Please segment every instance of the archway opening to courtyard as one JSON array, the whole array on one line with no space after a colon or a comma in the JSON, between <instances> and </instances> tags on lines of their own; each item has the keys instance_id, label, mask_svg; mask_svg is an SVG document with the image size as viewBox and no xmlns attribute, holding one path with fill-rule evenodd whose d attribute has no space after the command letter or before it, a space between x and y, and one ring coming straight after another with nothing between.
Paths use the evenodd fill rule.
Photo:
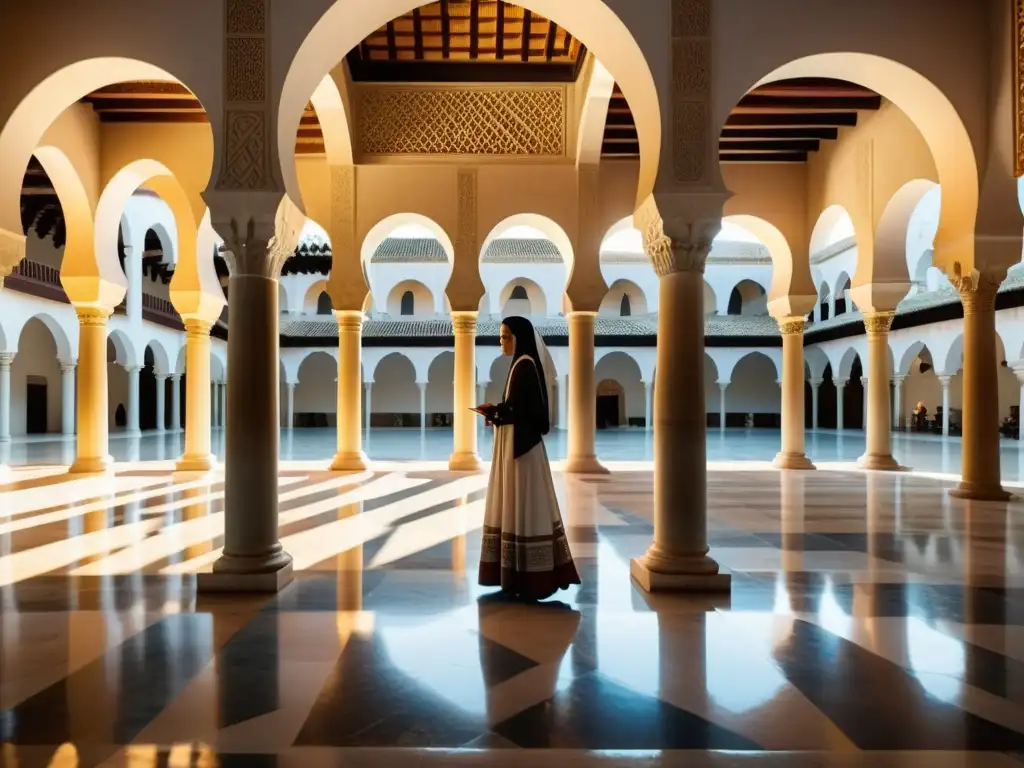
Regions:
<instances>
[{"instance_id":1,"label":"archway opening to courtyard","mask_svg":"<svg viewBox=\"0 0 1024 768\"><path fill-rule=\"evenodd\" d=\"M373 374L373 411L371 418L371 427L400 428L420 428L420 390L415 367L411 359L401 352L393 352L381 359L377 364Z\"/></svg>"},{"instance_id":2,"label":"archway opening to courtyard","mask_svg":"<svg viewBox=\"0 0 1024 768\"><path fill-rule=\"evenodd\" d=\"M628 217L614 224L601 243L599 254L601 273L609 289L601 304L600 315L612 317L620 317L652 313L657 311L658 279L643 248L642 234L633 224L633 217ZM708 311L707 296L704 311Z\"/></svg>"},{"instance_id":3,"label":"archway opening to courtyard","mask_svg":"<svg viewBox=\"0 0 1024 768\"><path fill-rule=\"evenodd\" d=\"M596 399L597 403L596 414L598 429L632 426L644 426L646 411L645 389L642 380L642 374L639 364L627 352L615 351L600 356L595 368L595 379L597 383Z\"/></svg>"},{"instance_id":4,"label":"archway opening to courtyard","mask_svg":"<svg viewBox=\"0 0 1024 768\"><path fill-rule=\"evenodd\" d=\"M453 273L454 247L449 236L441 226L425 216L414 213L401 213L389 216L377 223L367 234L362 245L361 254L364 271L371 295L371 317L434 317L446 311L445 288ZM411 304L412 315L403 313L403 307L408 310Z\"/></svg>"},{"instance_id":5,"label":"archway opening to courtyard","mask_svg":"<svg viewBox=\"0 0 1024 768\"><path fill-rule=\"evenodd\" d=\"M299 428L330 427L336 425L337 403L337 360L331 355L322 351L314 351L303 359L299 366L294 393L294 427Z\"/></svg>"},{"instance_id":6,"label":"archway opening to courtyard","mask_svg":"<svg viewBox=\"0 0 1024 768\"><path fill-rule=\"evenodd\" d=\"M41 314L30 318L22 328L17 343L18 352L11 363L9 405L11 415L10 430L12 435L30 435L61 431L63 420L63 389L65 382L62 377L61 360L70 360L70 347L65 333L59 322L49 315Z\"/></svg>"},{"instance_id":7,"label":"archway opening to courtyard","mask_svg":"<svg viewBox=\"0 0 1024 768\"><path fill-rule=\"evenodd\" d=\"M561 309L574 258L571 242L562 228L550 218L534 214L518 214L499 222L486 237L481 248L479 270L485 293L480 301L480 312L494 319L512 315L538 318L558 314Z\"/></svg>"}]
</instances>

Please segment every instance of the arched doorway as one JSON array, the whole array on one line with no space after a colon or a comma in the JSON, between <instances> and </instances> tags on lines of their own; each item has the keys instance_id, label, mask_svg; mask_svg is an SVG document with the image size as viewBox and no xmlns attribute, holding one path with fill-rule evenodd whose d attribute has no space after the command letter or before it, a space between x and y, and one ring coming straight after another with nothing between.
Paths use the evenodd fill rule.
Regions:
<instances>
[{"instance_id":1,"label":"arched doorway","mask_svg":"<svg viewBox=\"0 0 1024 768\"><path fill-rule=\"evenodd\" d=\"M625 389L620 383L612 379L602 379L597 386L597 407L596 411L597 419L597 428L602 429L623 426L625 421Z\"/></svg>"}]
</instances>

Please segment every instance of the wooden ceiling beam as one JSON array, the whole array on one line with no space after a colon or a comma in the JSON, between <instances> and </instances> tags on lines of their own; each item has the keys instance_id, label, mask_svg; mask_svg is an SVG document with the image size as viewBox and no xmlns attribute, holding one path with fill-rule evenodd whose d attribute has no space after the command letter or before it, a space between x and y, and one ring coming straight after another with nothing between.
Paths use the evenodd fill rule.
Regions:
<instances>
[{"instance_id":1,"label":"wooden ceiling beam","mask_svg":"<svg viewBox=\"0 0 1024 768\"><path fill-rule=\"evenodd\" d=\"M414 33L414 46L416 58L420 60L423 56L423 41L422 22L419 8L413 9Z\"/></svg>"},{"instance_id":2,"label":"wooden ceiling beam","mask_svg":"<svg viewBox=\"0 0 1024 768\"><path fill-rule=\"evenodd\" d=\"M530 10L524 8L522 35L521 60L525 62L529 61L530 55L530 43L532 32L532 16Z\"/></svg>"},{"instance_id":3,"label":"wooden ceiling beam","mask_svg":"<svg viewBox=\"0 0 1024 768\"><path fill-rule=\"evenodd\" d=\"M197 99L165 98L115 98L93 99L87 96L84 101L89 104L98 112L111 111L115 110L142 111L158 110L163 111L203 111L202 105Z\"/></svg>"},{"instance_id":4,"label":"wooden ceiling beam","mask_svg":"<svg viewBox=\"0 0 1024 768\"><path fill-rule=\"evenodd\" d=\"M443 59L449 59L450 34L450 24L448 0L440 0L441 18L441 29L442 39Z\"/></svg>"},{"instance_id":5,"label":"wooden ceiling beam","mask_svg":"<svg viewBox=\"0 0 1024 768\"><path fill-rule=\"evenodd\" d=\"M206 112L126 112L99 112L98 116L101 123L205 123L209 122Z\"/></svg>"},{"instance_id":6,"label":"wooden ceiling beam","mask_svg":"<svg viewBox=\"0 0 1024 768\"><path fill-rule=\"evenodd\" d=\"M558 26L549 20L548 25L546 51L545 53L546 61L551 62L554 56L554 51Z\"/></svg>"},{"instance_id":7,"label":"wooden ceiling beam","mask_svg":"<svg viewBox=\"0 0 1024 768\"><path fill-rule=\"evenodd\" d=\"M727 118L726 127L801 127L805 126L822 127L852 127L856 125L858 116L856 112L833 112L829 113L733 113Z\"/></svg>"},{"instance_id":8,"label":"wooden ceiling beam","mask_svg":"<svg viewBox=\"0 0 1024 768\"><path fill-rule=\"evenodd\" d=\"M521 62L517 60L483 61L449 60L429 60L422 62L391 62L384 60L361 62L358 69L353 69L353 79L359 82L397 83L424 82L461 82L480 83L523 82L548 83L571 83L575 81L574 65L568 62L547 64L542 61Z\"/></svg>"},{"instance_id":9,"label":"wooden ceiling beam","mask_svg":"<svg viewBox=\"0 0 1024 768\"><path fill-rule=\"evenodd\" d=\"M498 0L496 12L496 42L495 55L498 60L504 60L505 18L505 5L504 0Z\"/></svg>"},{"instance_id":10,"label":"wooden ceiling beam","mask_svg":"<svg viewBox=\"0 0 1024 768\"><path fill-rule=\"evenodd\" d=\"M394 25L393 21L389 21L387 24L387 38L388 58L392 60L397 60L397 49Z\"/></svg>"},{"instance_id":11,"label":"wooden ceiling beam","mask_svg":"<svg viewBox=\"0 0 1024 768\"><path fill-rule=\"evenodd\" d=\"M478 56L479 34L479 0L470 0L470 57L474 59Z\"/></svg>"},{"instance_id":12,"label":"wooden ceiling beam","mask_svg":"<svg viewBox=\"0 0 1024 768\"><path fill-rule=\"evenodd\" d=\"M817 152L820 148L820 142L816 140L775 140L769 141L747 140L722 140L719 148L721 153L734 152Z\"/></svg>"},{"instance_id":13,"label":"wooden ceiling beam","mask_svg":"<svg viewBox=\"0 0 1024 768\"><path fill-rule=\"evenodd\" d=\"M747 139L770 140L803 139L836 140L838 136L838 129L825 127L810 127L788 128L724 128L721 135L721 139Z\"/></svg>"},{"instance_id":14,"label":"wooden ceiling beam","mask_svg":"<svg viewBox=\"0 0 1024 768\"><path fill-rule=\"evenodd\" d=\"M808 158L807 153L801 152L795 152L793 153L748 153L720 154L719 159L721 163L806 163Z\"/></svg>"}]
</instances>

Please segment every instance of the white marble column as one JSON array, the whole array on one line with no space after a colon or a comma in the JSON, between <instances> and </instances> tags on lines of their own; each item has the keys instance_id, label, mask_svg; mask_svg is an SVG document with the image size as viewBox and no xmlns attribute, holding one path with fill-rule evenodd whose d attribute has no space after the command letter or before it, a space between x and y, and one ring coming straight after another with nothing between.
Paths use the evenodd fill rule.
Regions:
<instances>
[{"instance_id":1,"label":"white marble column","mask_svg":"<svg viewBox=\"0 0 1024 768\"><path fill-rule=\"evenodd\" d=\"M77 418L76 433L76 458L68 472L74 473L105 473L112 467L113 461L108 449L109 411L107 365L107 322L111 313L109 309L94 307L76 307L79 323L79 345L76 384Z\"/></svg>"},{"instance_id":2,"label":"white marble column","mask_svg":"<svg viewBox=\"0 0 1024 768\"><path fill-rule=\"evenodd\" d=\"M426 428L426 397L428 384L425 382L416 382L419 391L420 409L420 428L421 432L424 432Z\"/></svg>"},{"instance_id":3,"label":"white marble column","mask_svg":"<svg viewBox=\"0 0 1024 768\"><path fill-rule=\"evenodd\" d=\"M76 362L60 361L62 387L61 391L62 409L62 435L75 435L75 405L76 401L75 394L75 378Z\"/></svg>"},{"instance_id":4,"label":"white marble column","mask_svg":"<svg viewBox=\"0 0 1024 768\"><path fill-rule=\"evenodd\" d=\"M810 378L809 383L811 388L812 406L812 418L811 429L817 429L819 423L818 419L819 403L819 390L820 386L823 382L823 378Z\"/></svg>"},{"instance_id":5,"label":"white marble column","mask_svg":"<svg viewBox=\"0 0 1024 768\"><path fill-rule=\"evenodd\" d=\"M284 428L289 430L294 428L294 395L297 384L289 382L285 386Z\"/></svg>"},{"instance_id":6,"label":"white marble column","mask_svg":"<svg viewBox=\"0 0 1024 768\"><path fill-rule=\"evenodd\" d=\"M726 405L726 392L731 382L717 382L719 389L719 420L720 422L719 431L724 434L726 427L727 406Z\"/></svg>"},{"instance_id":7,"label":"white marble column","mask_svg":"<svg viewBox=\"0 0 1024 768\"><path fill-rule=\"evenodd\" d=\"M836 389L837 407L837 431L844 431L844 392L848 379L834 379L834 380Z\"/></svg>"},{"instance_id":8,"label":"white marble column","mask_svg":"<svg viewBox=\"0 0 1024 768\"><path fill-rule=\"evenodd\" d=\"M949 415L950 411L949 396L949 389L952 378L950 375L939 375L938 379L942 388L942 436L949 436Z\"/></svg>"},{"instance_id":9,"label":"white marble column","mask_svg":"<svg viewBox=\"0 0 1024 768\"><path fill-rule=\"evenodd\" d=\"M860 379L862 386L863 395L862 404L862 430L866 433L868 430L869 388L869 380L867 376L862 376Z\"/></svg>"},{"instance_id":10,"label":"white marble column","mask_svg":"<svg viewBox=\"0 0 1024 768\"><path fill-rule=\"evenodd\" d=\"M557 390L558 408L558 429L563 430L568 430L568 377L565 375L561 375L558 380Z\"/></svg>"},{"instance_id":11,"label":"white marble column","mask_svg":"<svg viewBox=\"0 0 1024 768\"><path fill-rule=\"evenodd\" d=\"M171 432L176 434L181 432L181 374L173 374L170 376L171 384Z\"/></svg>"},{"instance_id":12,"label":"white marble column","mask_svg":"<svg viewBox=\"0 0 1024 768\"><path fill-rule=\"evenodd\" d=\"M1020 397L1018 405L1018 416L1019 420L1024 418L1024 366L1016 365L1011 368L1016 376L1020 385ZM1018 440L1024 439L1024 429L1018 428ZM1020 452L1021 459L1024 459L1024 452Z\"/></svg>"},{"instance_id":13,"label":"white marble column","mask_svg":"<svg viewBox=\"0 0 1024 768\"><path fill-rule=\"evenodd\" d=\"M211 395L211 428L215 428L219 426L219 412L220 402L218 390L218 384L216 381L212 381L210 385Z\"/></svg>"},{"instance_id":14,"label":"white marble column","mask_svg":"<svg viewBox=\"0 0 1024 768\"><path fill-rule=\"evenodd\" d=\"M364 387L365 415L365 429L368 434L371 428L372 418L372 382L365 382Z\"/></svg>"},{"instance_id":15,"label":"white marble column","mask_svg":"<svg viewBox=\"0 0 1024 768\"><path fill-rule=\"evenodd\" d=\"M477 385L477 405L486 403L486 392L489 382L479 382Z\"/></svg>"},{"instance_id":16,"label":"white marble column","mask_svg":"<svg viewBox=\"0 0 1024 768\"><path fill-rule=\"evenodd\" d=\"M893 389L893 413L892 417L893 429L897 431L901 430L902 426L902 413L903 409L902 386L907 377L904 375L895 375L892 377Z\"/></svg>"},{"instance_id":17,"label":"white marble column","mask_svg":"<svg viewBox=\"0 0 1024 768\"><path fill-rule=\"evenodd\" d=\"M211 382L211 333L212 323L196 318L185 319L186 333L186 376L187 396L185 406L185 451L176 464L177 471L207 472L216 465L216 459L212 453ZM251 378L254 374L250 371L243 375Z\"/></svg>"},{"instance_id":18,"label":"white marble column","mask_svg":"<svg viewBox=\"0 0 1024 768\"><path fill-rule=\"evenodd\" d=\"M653 382L643 381L645 397L645 431L653 431Z\"/></svg>"},{"instance_id":19,"label":"white marble column","mask_svg":"<svg viewBox=\"0 0 1024 768\"><path fill-rule=\"evenodd\" d=\"M142 368L138 366L130 366L126 367L128 373L127 410L126 434L133 436L140 435L139 419L139 375Z\"/></svg>"},{"instance_id":20,"label":"white marble column","mask_svg":"<svg viewBox=\"0 0 1024 768\"><path fill-rule=\"evenodd\" d=\"M0 353L0 441L7 442L11 440L11 367L15 356L14 353Z\"/></svg>"},{"instance_id":21,"label":"white marble column","mask_svg":"<svg viewBox=\"0 0 1024 768\"><path fill-rule=\"evenodd\" d=\"M163 433L166 431L165 397L166 382L168 378L166 374L155 374L156 390L155 404L156 410L156 432Z\"/></svg>"},{"instance_id":22,"label":"white marble column","mask_svg":"<svg viewBox=\"0 0 1024 768\"><path fill-rule=\"evenodd\" d=\"M227 381L222 381L220 389L220 408L221 426L226 428L227 400Z\"/></svg>"},{"instance_id":23,"label":"white marble column","mask_svg":"<svg viewBox=\"0 0 1024 768\"><path fill-rule=\"evenodd\" d=\"M134 246L126 244L123 249L125 256L125 271L127 284L126 301L126 317L133 323L140 323L142 319L142 284L141 263L142 259L141 248L137 249L141 252L136 255Z\"/></svg>"}]
</instances>

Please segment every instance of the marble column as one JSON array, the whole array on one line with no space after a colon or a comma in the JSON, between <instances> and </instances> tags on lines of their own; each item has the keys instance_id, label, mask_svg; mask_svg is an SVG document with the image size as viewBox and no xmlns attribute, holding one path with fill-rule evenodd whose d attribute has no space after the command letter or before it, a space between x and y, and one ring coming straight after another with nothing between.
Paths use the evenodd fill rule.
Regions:
<instances>
[{"instance_id":1,"label":"marble column","mask_svg":"<svg viewBox=\"0 0 1024 768\"><path fill-rule=\"evenodd\" d=\"M995 318L995 298L1002 276L980 273L972 279L963 279L959 286L964 312L963 332L962 463L962 482L949 492L956 497L980 500L1007 500L1010 495L1001 487L998 378L998 369Z\"/></svg>"},{"instance_id":2,"label":"marble column","mask_svg":"<svg viewBox=\"0 0 1024 768\"><path fill-rule=\"evenodd\" d=\"M428 382L416 382L419 392L419 398L420 406L419 410L420 414L420 429L421 433L425 432L426 426L426 398Z\"/></svg>"},{"instance_id":3,"label":"marble column","mask_svg":"<svg viewBox=\"0 0 1024 768\"><path fill-rule=\"evenodd\" d=\"M782 337L782 378L781 449L773 461L774 466L784 469L806 470L815 468L805 455L805 422L804 391L805 372L803 350L804 319L800 317L777 318Z\"/></svg>"},{"instance_id":4,"label":"marble column","mask_svg":"<svg viewBox=\"0 0 1024 768\"><path fill-rule=\"evenodd\" d=\"M844 427L844 390L848 380L836 378L834 381L836 389L837 405L837 431L843 431Z\"/></svg>"},{"instance_id":5,"label":"marble column","mask_svg":"<svg viewBox=\"0 0 1024 768\"><path fill-rule=\"evenodd\" d=\"M75 378L76 362L60 361L62 387L61 391L62 409L61 430L62 434L68 436L75 434Z\"/></svg>"},{"instance_id":6,"label":"marble column","mask_svg":"<svg viewBox=\"0 0 1024 768\"><path fill-rule=\"evenodd\" d=\"M181 378L181 374L173 374L170 376L171 382L171 431L178 434L181 430L181 388L180 384Z\"/></svg>"},{"instance_id":7,"label":"marble column","mask_svg":"<svg viewBox=\"0 0 1024 768\"><path fill-rule=\"evenodd\" d=\"M950 411L949 392L950 385L953 377L949 375L941 375L937 377L940 383L942 390L942 435L946 438L949 434L949 415Z\"/></svg>"},{"instance_id":8,"label":"marble column","mask_svg":"<svg viewBox=\"0 0 1024 768\"><path fill-rule=\"evenodd\" d=\"M867 420L865 424L866 453L857 461L859 465L867 469L882 470L895 470L902 469L891 454L891 415L889 383L889 356L888 335L894 316L894 312L871 312L863 314L868 340L868 378L866 395L867 409Z\"/></svg>"},{"instance_id":9,"label":"marble column","mask_svg":"<svg viewBox=\"0 0 1024 768\"><path fill-rule=\"evenodd\" d=\"M330 468L335 471L363 471L370 465L363 450L361 421L362 411L362 391L361 338L364 316L361 311L335 311L338 324L339 343L337 397L337 451Z\"/></svg>"},{"instance_id":10,"label":"marble column","mask_svg":"<svg viewBox=\"0 0 1024 768\"><path fill-rule=\"evenodd\" d=\"M127 419L126 424L126 433L130 436L138 436L141 432L140 428L139 411L139 375L141 370L141 366L127 366L126 370L128 374L127 403L126 415Z\"/></svg>"},{"instance_id":11,"label":"marble column","mask_svg":"<svg viewBox=\"0 0 1024 768\"><path fill-rule=\"evenodd\" d=\"M366 382L364 385L365 392L364 396L365 408L365 429L368 433L371 428L372 418L372 382Z\"/></svg>"},{"instance_id":12,"label":"marble column","mask_svg":"<svg viewBox=\"0 0 1024 768\"><path fill-rule=\"evenodd\" d=\"M278 279L283 261L294 251L297 231L275 231L265 223L250 220L247 232L233 225L225 246L230 272L229 284L228 391L227 411L242 416L225 422L225 471L224 554L213 564L213 573L198 575L199 591L277 592L292 580L292 559L280 544L278 524L279 492L280 382Z\"/></svg>"},{"instance_id":13,"label":"marble column","mask_svg":"<svg viewBox=\"0 0 1024 768\"><path fill-rule=\"evenodd\" d=\"M729 591L732 576L719 570L719 564L708 555L707 510L706 410L704 384L704 266L711 240L676 244L664 235L644 240L659 277L659 306L654 409L654 475L653 542L645 555L631 561L631 576L647 591L675 590ZM578 373L575 367L570 375L575 379Z\"/></svg>"},{"instance_id":14,"label":"marble column","mask_svg":"<svg viewBox=\"0 0 1024 768\"><path fill-rule=\"evenodd\" d=\"M210 337L211 323L198 319L186 319L186 385L187 389L185 423L185 452L176 465L177 471L210 471L216 462L211 449L211 398L210 375L211 341ZM245 377L250 378L255 375L254 371Z\"/></svg>"},{"instance_id":15,"label":"marble column","mask_svg":"<svg viewBox=\"0 0 1024 768\"><path fill-rule=\"evenodd\" d=\"M653 382L645 382L644 383L645 399L645 431L653 431Z\"/></svg>"},{"instance_id":16,"label":"marble column","mask_svg":"<svg viewBox=\"0 0 1024 768\"><path fill-rule=\"evenodd\" d=\"M563 430L568 430L568 378L565 374L558 378L558 390L557 394L558 404L558 429Z\"/></svg>"},{"instance_id":17,"label":"marble column","mask_svg":"<svg viewBox=\"0 0 1024 768\"><path fill-rule=\"evenodd\" d=\"M218 412L219 408L218 383L214 381L210 383L211 403L211 416L210 425L212 429L218 427L219 416Z\"/></svg>"},{"instance_id":18,"label":"marble column","mask_svg":"<svg viewBox=\"0 0 1024 768\"><path fill-rule=\"evenodd\" d=\"M11 440L11 368L15 355L14 353L0 353L0 441L7 442Z\"/></svg>"},{"instance_id":19,"label":"marble column","mask_svg":"<svg viewBox=\"0 0 1024 768\"><path fill-rule=\"evenodd\" d=\"M902 426L902 386L907 377L906 375L895 375L892 377L893 391L893 403L892 426L894 430L899 431Z\"/></svg>"},{"instance_id":20,"label":"marble column","mask_svg":"<svg viewBox=\"0 0 1024 768\"><path fill-rule=\"evenodd\" d=\"M104 308L88 307L75 307L80 326L77 380L77 426L76 457L68 472L73 473L100 473L109 471L113 463L108 447L109 416L107 362L107 322L112 310Z\"/></svg>"},{"instance_id":21,"label":"marble column","mask_svg":"<svg viewBox=\"0 0 1024 768\"><path fill-rule=\"evenodd\" d=\"M819 404L819 390L820 386L823 382L823 378L810 378L809 383L811 388L812 404L812 429L817 429L819 424L818 420Z\"/></svg>"},{"instance_id":22,"label":"marble column","mask_svg":"<svg viewBox=\"0 0 1024 768\"><path fill-rule=\"evenodd\" d=\"M294 395L297 384L289 382L285 384L285 397L284 414L283 429L290 430L294 428Z\"/></svg>"},{"instance_id":23,"label":"marble column","mask_svg":"<svg viewBox=\"0 0 1024 768\"><path fill-rule=\"evenodd\" d=\"M568 440L568 454L564 472L576 474L590 474L607 473L607 469L600 464L596 455L596 393L595 370L595 340L596 312L570 312L568 316L570 368L568 378L569 429Z\"/></svg>"},{"instance_id":24,"label":"marble column","mask_svg":"<svg viewBox=\"0 0 1024 768\"><path fill-rule=\"evenodd\" d=\"M459 471L476 471L481 467L478 455L476 423L477 415L472 410L476 376L475 346L477 323L477 313L470 311L452 312L455 339L454 382L454 449L449 461L449 469Z\"/></svg>"},{"instance_id":25,"label":"marble column","mask_svg":"<svg viewBox=\"0 0 1024 768\"><path fill-rule=\"evenodd\" d=\"M1020 385L1020 396L1018 406L1018 418L1024 417L1024 368L1018 365L1011 368L1017 378ZM1021 440L1024 435L1024 429L1018 428L1018 440ZM1020 455L1024 458L1024 454Z\"/></svg>"},{"instance_id":26,"label":"marble column","mask_svg":"<svg viewBox=\"0 0 1024 768\"><path fill-rule=\"evenodd\" d=\"M155 390L156 424L156 432L161 433L166 432L165 394L167 374L157 374L155 377L156 386Z\"/></svg>"},{"instance_id":27,"label":"marble column","mask_svg":"<svg viewBox=\"0 0 1024 768\"><path fill-rule=\"evenodd\" d=\"M863 393L862 404L862 429L866 434L868 427L868 404L869 400L868 379L867 375L860 378Z\"/></svg>"},{"instance_id":28,"label":"marble column","mask_svg":"<svg viewBox=\"0 0 1024 768\"><path fill-rule=\"evenodd\" d=\"M719 389L719 431L724 434L726 427L727 408L726 399L726 395L730 382L722 382L717 382Z\"/></svg>"},{"instance_id":29,"label":"marble column","mask_svg":"<svg viewBox=\"0 0 1024 768\"><path fill-rule=\"evenodd\" d=\"M222 380L220 387L220 412L221 426L226 428L227 402L227 382Z\"/></svg>"}]
</instances>

